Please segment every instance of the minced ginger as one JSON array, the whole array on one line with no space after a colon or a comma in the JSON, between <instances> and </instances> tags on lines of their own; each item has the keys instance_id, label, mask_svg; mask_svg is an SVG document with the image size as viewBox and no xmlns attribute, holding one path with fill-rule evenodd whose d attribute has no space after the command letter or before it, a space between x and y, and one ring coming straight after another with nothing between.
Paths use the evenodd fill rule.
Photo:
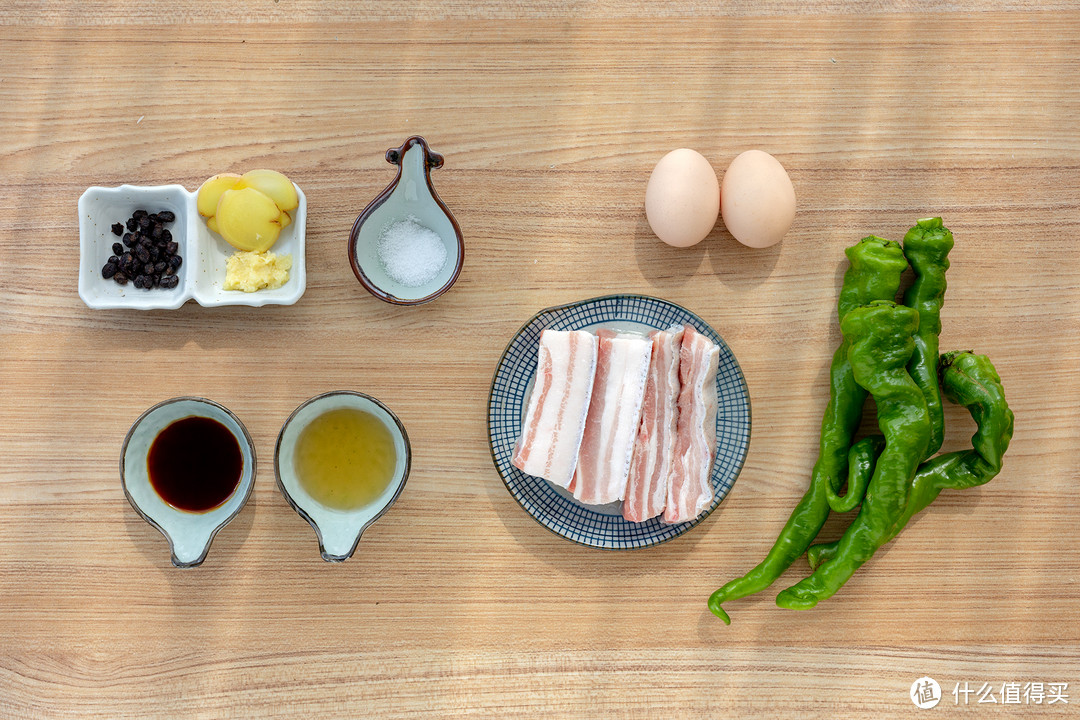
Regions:
<instances>
[{"instance_id":1,"label":"minced ginger","mask_svg":"<svg viewBox=\"0 0 1080 720\"><path fill-rule=\"evenodd\" d=\"M264 289L276 289L287 283L293 259L290 254L278 255L272 252L258 252L238 251L227 259L224 289L248 292L254 292Z\"/></svg>"},{"instance_id":2,"label":"minced ginger","mask_svg":"<svg viewBox=\"0 0 1080 720\"><path fill-rule=\"evenodd\" d=\"M246 293L253 293L257 290L271 290L288 282L288 272L293 266L293 255L276 255L272 253L253 253L239 252L232 255L225 263L225 290L242 290Z\"/></svg>"}]
</instances>

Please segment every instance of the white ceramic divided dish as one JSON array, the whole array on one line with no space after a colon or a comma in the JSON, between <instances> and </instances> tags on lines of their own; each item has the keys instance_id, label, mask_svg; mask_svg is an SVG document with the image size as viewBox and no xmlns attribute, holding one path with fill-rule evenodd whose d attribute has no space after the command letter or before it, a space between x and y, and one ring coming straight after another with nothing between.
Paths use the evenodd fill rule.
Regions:
<instances>
[{"instance_id":1,"label":"white ceramic divided dish","mask_svg":"<svg viewBox=\"0 0 1080 720\"><path fill-rule=\"evenodd\" d=\"M257 306L270 305L291 305L298 301L306 289L305 239L306 221L306 196L295 183L299 201L292 223L282 231L270 252L292 255L293 262L288 281L280 288L249 293L223 290L227 260L236 251L223 238L210 231L197 209L197 193L178 185L146 186L123 185L115 188L89 187L79 199L80 254L79 295L88 307L95 309L177 309L191 298L204 307L235 305ZM101 270L110 255L112 244L121 240L110 231L114 222L124 224L134 211L140 208L152 213L170 209L177 217L168 227L184 261L179 271L180 284L172 290L135 288L132 283L122 286L101 277Z\"/></svg>"},{"instance_id":2,"label":"white ceramic divided dish","mask_svg":"<svg viewBox=\"0 0 1080 720\"><path fill-rule=\"evenodd\" d=\"M141 516L165 535L171 546L173 564L179 567L192 567L202 563L216 534L240 512L252 491L256 468L254 445L243 424L226 408L207 399L194 397L178 397L151 407L136 420L125 439L121 454L120 471L125 495L133 507ZM159 496L150 483L147 459L152 442L162 430L175 421L192 416L211 418L223 424L236 438L242 454L243 466L240 480L235 491L223 504L207 512L189 512L171 506Z\"/></svg>"},{"instance_id":3,"label":"white ceramic divided dish","mask_svg":"<svg viewBox=\"0 0 1080 720\"><path fill-rule=\"evenodd\" d=\"M381 517L396 500L404 487L410 471L411 459L411 447L404 427L394 413L373 397L353 391L336 391L313 397L298 407L285 422L278 437L275 455L275 468L278 486L286 500L315 530L323 559L330 562L343 562L354 553L364 530ZM391 482L379 497L359 510L343 511L327 507L310 496L300 482L295 470L295 449L300 434L311 421L326 412L341 408L351 408L370 413L382 421L393 437L397 461Z\"/></svg>"},{"instance_id":4,"label":"white ceramic divided dish","mask_svg":"<svg viewBox=\"0 0 1080 720\"><path fill-rule=\"evenodd\" d=\"M194 280L191 261L193 242L192 217L198 218L194 195L179 185L143 186L123 185L115 188L91 187L84 192L78 202L80 237L79 295L87 306L96 309L136 308L141 309L177 309L192 297ZM179 246L178 253L183 261L178 273L180 282L177 287L170 290L159 288L148 290L137 288L130 282L122 286L110 279L101 278L101 270L112 253L111 246L122 239L110 231L114 223L125 224L137 208L152 213L168 210L174 212L175 220L166 226Z\"/></svg>"}]
</instances>

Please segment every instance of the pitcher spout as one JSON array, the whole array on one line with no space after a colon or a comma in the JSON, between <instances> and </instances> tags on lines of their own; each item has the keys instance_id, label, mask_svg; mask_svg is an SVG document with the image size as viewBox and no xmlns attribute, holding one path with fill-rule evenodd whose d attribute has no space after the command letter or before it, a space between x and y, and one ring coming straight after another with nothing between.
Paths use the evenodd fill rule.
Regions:
<instances>
[{"instance_id":1,"label":"pitcher spout","mask_svg":"<svg viewBox=\"0 0 1080 720\"><path fill-rule=\"evenodd\" d=\"M363 530L362 528L358 531L345 528L333 528L328 532L324 532L322 528L317 528L320 552L323 559L328 562L342 562L353 555L361 538Z\"/></svg>"}]
</instances>

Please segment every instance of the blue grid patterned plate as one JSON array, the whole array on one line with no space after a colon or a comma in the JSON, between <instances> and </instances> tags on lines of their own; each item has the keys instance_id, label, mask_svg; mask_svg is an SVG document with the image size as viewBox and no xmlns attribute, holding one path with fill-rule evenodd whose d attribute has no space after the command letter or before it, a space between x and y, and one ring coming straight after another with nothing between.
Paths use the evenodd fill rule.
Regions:
<instances>
[{"instance_id":1,"label":"blue grid patterned plate","mask_svg":"<svg viewBox=\"0 0 1080 720\"><path fill-rule=\"evenodd\" d=\"M622 294L606 296L542 310L521 328L506 348L495 372L488 404L489 439L493 462L510 493L533 518L551 531L578 544L607 549L633 549L654 546L683 534L706 518L726 496L742 468L748 448L751 426L749 392L736 358L719 334L695 314L671 302L647 296ZM716 495L707 510L693 521L669 526L656 518L640 523L627 522L621 515L620 502L605 506L582 506L570 493L540 478L523 473L511 463L514 446L522 426L527 401L535 375L539 340L542 330L594 330L604 327L645 332L679 324L691 325L721 347L718 374L717 455L710 478Z\"/></svg>"}]
</instances>

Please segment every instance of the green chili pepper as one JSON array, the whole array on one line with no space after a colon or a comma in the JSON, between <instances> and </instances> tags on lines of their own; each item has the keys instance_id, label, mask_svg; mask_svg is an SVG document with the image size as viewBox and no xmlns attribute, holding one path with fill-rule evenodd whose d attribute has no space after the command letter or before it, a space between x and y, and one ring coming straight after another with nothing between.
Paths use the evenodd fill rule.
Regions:
<instances>
[{"instance_id":1,"label":"green chili pepper","mask_svg":"<svg viewBox=\"0 0 1080 720\"><path fill-rule=\"evenodd\" d=\"M793 511L766 558L746 575L729 582L712 594L709 600L710 610L729 625L731 620L721 606L722 602L747 596L768 588L811 544L826 520L829 510L826 491L830 489L835 492L846 469L852 438L860 423L867 392L854 379L848 353L850 343L845 339L835 353L830 370L830 398L822 420L818 459L813 469L809 488ZM892 300L898 292L901 274L907 267L900 244L871 235L844 251L851 265L845 274L838 301L838 316L841 321L853 309L876 300Z\"/></svg>"},{"instance_id":2,"label":"green chili pepper","mask_svg":"<svg viewBox=\"0 0 1080 720\"><path fill-rule=\"evenodd\" d=\"M942 356L940 363L942 392L950 401L968 408L978 428L972 438L972 449L944 454L921 464L910 489L907 507L891 531L890 540L898 534L912 517L930 504L944 488L960 489L987 483L1000 472L1004 454L1012 437L1014 416L1007 403L1000 378L988 357L967 352L953 352ZM839 542L813 545L807 552L811 569L816 569L836 555Z\"/></svg>"},{"instance_id":3,"label":"green chili pepper","mask_svg":"<svg viewBox=\"0 0 1080 720\"><path fill-rule=\"evenodd\" d=\"M908 372L924 394L931 422L931 439L924 460L939 451L944 435L944 418L938 381L938 339L941 329L940 313L946 289L945 274L949 267L948 255L954 244L952 233L944 227L940 218L920 219L905 235L903 249L906 258L915 274L914 282L904 295L904 304L918 312L920 317L919 328L915 338L915 349L908 367ZM856 474L855 479L864 481L857 488L849 482L847 493L841 497L830 488L827 492L830 508L835 512L848 512L861 502L868 476Z\"/></svg>"},{"instance_id":4,"label":"green chili pepper","mask_svg":"<svg viewBox=\"0 0 1080 720\"><path fill-rule=\"evenodd\" d=\"M791 609L808 609L834 594L851 576L888 538L891 530L906 509L910 484L930 441L930 421L924 396L906 369L914 351L914 337L919 325L918 311L889 301L876 301L851 311L841 321L842 334L851 342L849 357L856 381L874 396L877 407L878 425L887 443L877 462L858 515L841 539L834 559L818 568L812 575L777 595L777 605Z\"/></svg>"},{"instance_id":5,"label":"green chili pepper","mask_svg":"<svg viewBox=\"0 0 1080 720\"><path fill-rule=\"evenodd\" d=\"M904 293L904 304L918 312L920 319L919 328L915 338L915 350L908 366L909 373L924 394L931 423L931 435L926 457L932 456L941 448L944 435L944 418L938 374L938 346L941 329L940 314L947 285L945 276L950 264L947 257L954 244L953 235L943 224L941 218L920 219L905 235L902 249L915 274L914 284Z\"/></svg>"},{"instance_id":6,"label":"green chili pepper","mask_svg":"<svg viewBox=\"0 0 1080 720\"><path fill-rule=\"evenodd\" d=\"M834 512L843 513L853 510L863 499L877 459L886 444L883 437L879 435L872 435L864 438L854 444L849 452L848 461L848 489L844 496L838 497L829 489L829 505Z\"/></svg>"}]
</instances>

